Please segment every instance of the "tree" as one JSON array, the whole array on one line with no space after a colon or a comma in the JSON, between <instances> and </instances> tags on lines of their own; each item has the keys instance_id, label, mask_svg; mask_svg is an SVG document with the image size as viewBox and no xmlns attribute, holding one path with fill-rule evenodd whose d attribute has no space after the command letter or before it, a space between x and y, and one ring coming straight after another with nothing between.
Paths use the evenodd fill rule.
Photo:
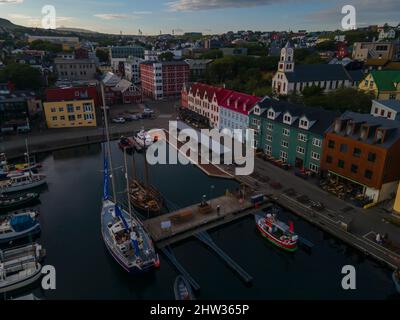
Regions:
<instances>
[{"instance_id":1,"label":"tree","mask_svg":"<svg viewBox=\"0 0 400 320\"><path fill-rule=\"evenodd\" d=\"M200 59L218 59L223 57L223 52L221 50L217 49L213 49L201 55Z\"/></svg>"},{"instance_id":2,"label":"tree","mask_svg":"<svg viewBox=\"0 0 400 320\"><path fill-rule=\"evenodd\" d=\"M105 50L97 49L96 50L96 56L98 57L99 61L103 63L105 62L105 63L109 61L109 52Z\"/></svg>"},{"instance_id":3,"label":"tree","mask_svg":"<svg viewBox=\"0 0 400 320\"><path fill-rule=\"evenodd\" d=\"M21 90L26 89L37 89L41 87L43 81L42 76L40 71L28 65L16 63L8 64L4 69L0 70L0 82L6 82L10 81L15 84L16 88Z\"/></svg>"},{"instance_id":4,"label":"tree","mask_svg":"<svg viewBox=\"0 0 400 320\"><path fill-rule=\"evenodd\" d=\"M172 61L174 58L174 54L172 52L168 51L166 52L162 52L164 53L160 54L159 59L162 61Z\"/></svg>"}]
</instances>

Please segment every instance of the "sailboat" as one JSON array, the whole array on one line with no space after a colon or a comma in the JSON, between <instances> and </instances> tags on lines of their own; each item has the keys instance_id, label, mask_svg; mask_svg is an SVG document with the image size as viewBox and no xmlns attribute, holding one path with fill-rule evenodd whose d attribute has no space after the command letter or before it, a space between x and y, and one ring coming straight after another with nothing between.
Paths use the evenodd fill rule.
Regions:
<instances>
[{"instance_id":1,"label":"sailboat","mask_svg":"<svg viewBox=\"0 0 400 320\"><path fill-rule=\"evenodd\" d=\"M129 212L125 211L116 201L116 194L114 178L113 174L109 172L109 165L112 172L112 161L109 134L107 114L105 110L104 91L103 85L101 86L103 97L104 115L107 139L107 156L104 157L104 176L103 197L101 213L101 231L103 240L110 254L119 264L123 269L130 273L139 273L144 272L159 266L160 262L158 255L155 251L153 243L141 222L133 213L129 200L129 185L126 161L126 149L124 153L125 167L125 175L127 190ZM109 187L110 177L111 179L113 197L109 192Z\"/></svg>"},{"instance_id":2,"label":"sailboat","mask_svg":"<svg viewBox=\"0 0 400 320\"><path fill-rule=\"evenodd\" d=\"M136 209L149 214L157 214L161 211L163 204L162 196L157 190L157 189L149 185L148 170L148 165L146 159L144 159L145 171L144 178L145 182L141 183L137 178L134 173L133 178L130 185L130 202ZM133 156L133 169L135 173L135 167L134 154Z\"/></svg>"}]
</instances>

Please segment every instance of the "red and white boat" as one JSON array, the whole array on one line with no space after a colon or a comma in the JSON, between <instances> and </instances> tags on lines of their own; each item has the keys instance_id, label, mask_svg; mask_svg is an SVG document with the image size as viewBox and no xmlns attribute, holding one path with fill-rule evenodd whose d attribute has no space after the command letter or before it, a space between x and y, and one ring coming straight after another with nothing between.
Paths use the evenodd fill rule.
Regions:
<instances>
[{"instance_id":1,"label":"red and white boat","mask_svg":"<svg viewBox=\"0 0 400 320\"><path fill-rule=\"evenodd\" d=\"M295 252L298 248L298 236L294 232L294 227L293 222L289 222L289 226L282 222L277 219L275 214L266 213L268 214L259 214L255 216L255 219L257 227L263 236L270 242L276 246L282 249L291 252Z\"/></svg>"}]
</instances>

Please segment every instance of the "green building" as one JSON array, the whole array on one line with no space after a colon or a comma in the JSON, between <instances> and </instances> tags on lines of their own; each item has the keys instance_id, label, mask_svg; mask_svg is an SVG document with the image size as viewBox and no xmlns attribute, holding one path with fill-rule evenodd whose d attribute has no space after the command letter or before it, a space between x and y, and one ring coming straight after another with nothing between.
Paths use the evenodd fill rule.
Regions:
<instances>
[{"instance_id":1,"label":"green building","mask_svg":"<svg viewBox=\"0 0 400 320\"><path fill-rule=\"evenodd\" d=\"M331 126L334 121L341 114L317 108L311 108L280 101L266 97L254 107L249 117L250 129L255 129L255 136L254 147L262 151L266 154L298 168L309 170L316 173L320 173L320 162L322 155L323 140L325 131Z\"/></svg>"}]
</instances>

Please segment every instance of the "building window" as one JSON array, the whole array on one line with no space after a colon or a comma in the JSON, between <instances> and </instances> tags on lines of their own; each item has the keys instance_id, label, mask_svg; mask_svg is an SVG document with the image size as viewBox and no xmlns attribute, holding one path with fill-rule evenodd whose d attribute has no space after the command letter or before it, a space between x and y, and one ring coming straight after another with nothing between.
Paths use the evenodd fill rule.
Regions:
<instances>
[{"instance_id":1,"label":"building window","mask_svg":"<svg viewBox=\"0 0 400 320\"><path fill-rule=\"evenodd\" d=\"M328 164L332 164L333 160L332 156L330 156L328 155L326 159L326 161Z\"/></svg>"},{"instance_id":2,"label":"building window","mask_svg":"<svg viewBox=\"0 0 400 320\"><path fill-rule=\"evenodd\" d=\"M67 112L69 113L73 113L74 111L74 106L72 105L67 105Z\"/></svg>"},{"instance_id":3,"label":"building window","mask_svg":"<svg viewBox=\"0 0 400 320\"><path fill-rule=\"evenodd\" d=\"M292 119L292 117L290 115L286 114L285 113L283 120L283 121L285 124L289 124L290 126Z\"/></svg>"},{"instance_id":4,"label":"building window","mask_svg":"<svg viewBox=\"0 0 400 320\"><path fill-rule=\"evenodd\" d=\"M322 145L322 140L320 139L314 138L313 141L313 145L317 147L321 147Z\"/></svg>"},{"instance_id":5,"label":"building window","mask_svg":"<svg viewBox=\"0 0 400 320\"><path fill-rule=\"evenodd\" d=\"M75 115L69 115L68 118L69 121L75 121Z\"/></svg>"},{"instance_id":6,"label":"building window","mask_svg":"<svg viewBox=\"0 0 400 320\"><path fill-rule=\"evenodd\" d=\"M272 136L271 135L268 135L267 134L266 139L268 142L272 142Z\"/></svg>"},{"instance_id":7,"label":"building window","mask_svg":"<svg viewBox=\"0 0 400 320\"><path fill-rule=\"evenodd\" d=\"M359 173L358 172L358 166L354 164L352 164L351 167L351 172L355 174Z\"/></svg>"},{"instance_id":8,"label":"building window","mask_svg":"<svg viewBox=\"0 0 400 320\"><path fill-rule=\"evenodd\" d=\"M349 146L345 144L341 144L340 147L340 152L345 153L347 153L348 147Z\"/></svg>"},{"instance_id":9,"label":"building window","mask_svg":"<svg viewBox=\"0 0 400 320\"><path fill-rule=\"evenodd\" d=\"M84 112L90 112L94 111L92 109L92 104L90 103L85 103L84 105L83 103Z\"/></svg>"},{"instance_id":10,"label":"building window","mask_svg":"<svg viewBox=\"0 0 400 320\"><path fill-rule=\"evenodd\" d=\"M273 125L272 123L268 123L267 126L267 130L272 131L273 131L274 126Z\"/></svg>"},{"instance_id":11,"label":"building window","mask_svg":"<svg viewBox=\"0 0 400 320\"><path fill-rule=\"evenodd\" d=\"M269 145L267 145L265 151L266 155L271 156L272 152L272 147Z\"/></svg>"},{"instance_id":12,"label":"building window","mask_svg":"<svg viewBox=\"0 0 400 320\"><path fill-rule=\"evenodd\" d=\"M289 147L289 143L287 141L283 140L282 141L281 146L285 148L288 148Z\"/></svg>"},{"instance_id":13,"label":"building window","mask_svg":"<svg viewBox=\"0 0 400 320\"><path fill-rule=\"evenodd\" d=\"M65 116L60 116L60 120L64 120L63 121L65 120Z\"/></svg>"},{"instance_id":14,"label":"building window","mask_svg":"<svg viewBox=\"0 0 400 320\"><path fill-rule=\"evenodd\" d=\"M318 161L320 160L320 154L316 152L312 152L311 154L311 158Z\"/></svg>"},{"instance_id":15,"label":"building window","mask_svg":"<svg viewBox=\"0 0 400 320\"><path fill-rule=\"evenodd\" d=\"M297 153L302 154L306 153L305 152L305 149L303 147L299 146L297 148Z\"/></svg>"},{"instance_id":16,"label":"building window","mask_svg":"<svg viewBox=\"0 0 400 320\"><path fill-rule=\"evenodd\" d=\"M309 166L310 170L311 171L315 173L319 173L319 166L316 165L312 163L311 162Z\"/></svg>"},{"instance_id":17,"label":"building window","mask_svg":"<svg viewBox=\"0 0 400 320\"><path fill-rule=\"evenodd\" d=\"M280 153L280 159L284 162L286 163L288 158L288 154L286 152L282 151Z\"/></svg>"},{"instance_id":18,"label":"building window","mask_svg":"<svg viewBox=\"0 0 400 320\"><path fill-rule=\"evenodd\" d=\"M307 129L308 129L309 122L306 120L302 120L304 119L300 120L300 125L299 123L300 128Z\"/></svg>"},{"instance_id":19,"label":"building window","mask_svg":"<svg viewBox=\"0 0 400 320\"><path fill-rule=\"evenodd\" d=\"M308 141L307 140L307 136L305 134L299 133L298 136L298 140L304 142Z\"/></svg>"},{"instance_id":20,"label":"building window","mask_svg":"<svg viewBox=\"0 0 400 320\"><path fill-rule=\"evenodd\" d=\"M345 163L343 160L338 160L338 167L342 169L344 169Z\"/></svg>"},{"instance_id":21,"label":"building window","mask_svg":"<svg viewBox=\"0 0 400 320\"><path fill-rule=\"evenodd\" d=\"M62 107L60 107L59 110L59 112L64 112L64 108Z\"/></svg>"},{"instance_id":22,"label":"building window","mask_svg":"<svg viewBox=\"0 0 400 320\"><path fill-rule=\"evenodd\" d=\"M376 160L376 153L369 152L368 157L368 161L371 162L375 162Z\"/></svg>"},{"instance_id":23,"label":"building window","mask_svg":"<svg viewBox=\"0 0 400 320\"><path fill-rule=\"evenodd\" d=\"M54 107L52 107L51 110L51 112L56 112L56 108Z\"/></svg>"},{"instance_id":24,"label":"building window","mask_svg":"<svg viewBox=\"0 0 400 320\"><path fill-rule=\"evenodd\" d=\"M370 179L372 179L373 173L371 170L366 170L365 173L365 178Z\"/></svg>"},{"instance_id":25,"label":"building window","mask_svg":"<svg viewBox=\"0 0 400 320\"><path fill-rule=\"evenodd\" d=\"M335 148L335 141L331 140L329 140L328 143L328 148L333 149Z\"/></svg>"},{"instance_id":26,"label":"building window","mask_svg":"<svg viewBox=\"0 0 400 320\"><path fill-rule=\"evenodd\" d=\"M275 112L273 111L268 111L268 115L267 115L269 119L270 119L274 120L275 118Z\"/></svg>"},{"instance_id":27,"label":"building window","mask_svg":"<svg viewBox=\"0 0 400 320\"><path fill-rule=\"evenodd\" d=\"M282 132L284 136L290 136L290 130L286 128L284 128Z\"/></svg>"},{"instance_id":28,"label":"building window","mask_svg":"<svg viewBox=\"0 0 400 320\"><path fill-rule=\"evenodd\" d=\"M53 116L52 119L53 121L57 121L57 116Z\"/></svg>"},{"instance_id":29,"label":"building window","mask_svg":"<svg viewBox=\"0 0 400 320\"><path fill-rule=\"evenodd\" d=\"M361 149L357 148L354 148L353 152L353 156L359 158L361 155Z\"/></svg>"}]
</instances>

